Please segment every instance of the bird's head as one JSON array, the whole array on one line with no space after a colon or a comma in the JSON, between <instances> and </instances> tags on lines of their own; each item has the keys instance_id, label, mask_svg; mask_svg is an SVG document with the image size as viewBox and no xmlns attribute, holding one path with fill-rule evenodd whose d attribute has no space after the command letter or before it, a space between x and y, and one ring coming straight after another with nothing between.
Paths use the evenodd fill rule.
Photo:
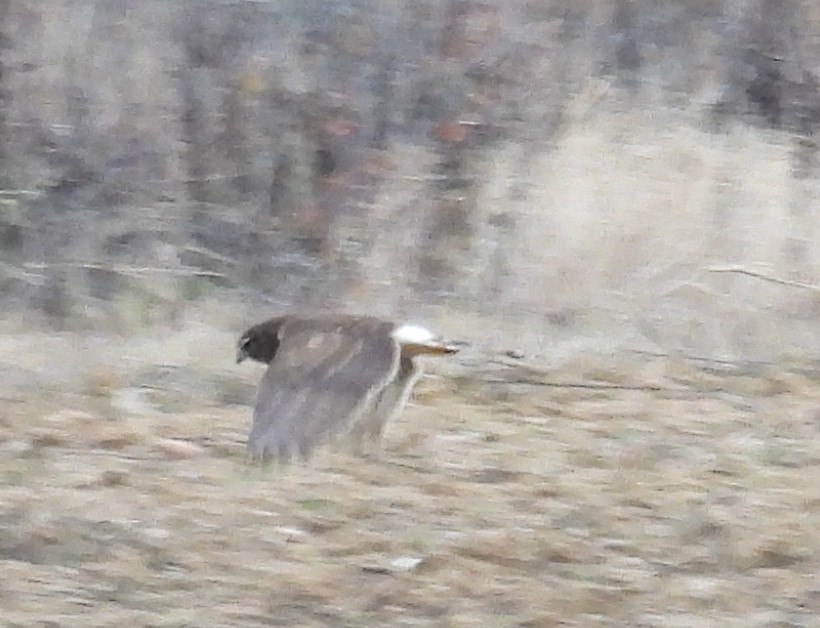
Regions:
<instances>
[{"instance_id":1,"label":"bird's head","mask_svg":"<svg viewBox=\"0 0 820 628\"><path fill-rule=\"evenodd\" d=\"M237 342L236 362L240 363L248 358L267 364L271 362L277 351L279 344L278 332L282 322L282 318L275 318L250 328L244 332Z\"/></svg>"},{"instance_id":2,"label":"bird's head","mask_svg":"<svg viewBox=\"0 0 820 628\"><path fill-rule=\"evenodd\" d=\"M393 337L401 346L403 355L410 358L420 355L446 355L458 352L459 348L453 344L447 344L440 338L424 327L413 324L405 324L397 327L392 333Z\"/></svg>"}]
</instances>

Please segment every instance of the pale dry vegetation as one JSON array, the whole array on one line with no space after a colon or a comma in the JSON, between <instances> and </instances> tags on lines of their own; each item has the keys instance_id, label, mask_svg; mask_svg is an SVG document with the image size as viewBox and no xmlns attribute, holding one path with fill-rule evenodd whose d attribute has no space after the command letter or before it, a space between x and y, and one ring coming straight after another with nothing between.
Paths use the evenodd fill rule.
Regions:
<instances>
[{"instance_id":1,"label":"pale dry vegetation","mask_svg":"<svg viewBox=\"0 0 820 628\"><path fill-rule=\"evenodd\" d=\"M817 128L820 120L820 10L809 0L700 0L688 2L537 0L140 1L0 0L0 616L11 626L429 625L438 626L813 626L820 615L820 377L820 226ZM235 337L251 321L298 306L413 319L473 346L422 383L414 405L389 431L381 461L325 452L307 466L263 470L246 465L243 446L258 369L231 369Z\"/></svg>"},{"instance_id":2,"label":"pale dry vegetation","mask_svg":"<svg viewBox=\"0 0 820 628\"><path fill-rule=\"evenodd\" d=\"M336 306L399 315L430 307L480 315L484 327L518 326L530 331L528 344L555 332L582 339L599 349L628 348L738 360L819 359L820 263L816 126L820 121L820 17L814 3L795 0L705 0L694 3L434 0L409 4L382 1L286 2L54 2L47 5L3 0L0 63L0 298L6 319L22 319L22 326L129 332L182 322L207 301L236 302L231 330L263 309ZM740 267L809 286L793 290L738 274L714 275L709 268Z\"/></svg>"},{"instance_id":3,"label":"pale dry vegetation","mask_svg":"<svg viewBox=\"0 0 820 628\"><path fill-rule=\"evenodd\" d=\"M418 390L414 405L390 428L381 460L355 459L342 452L321 452L309 466L263 469L245 464L243 444L250 408L185 399L186 410L170 411L167 397L138 412L117 398L118 382L91 377L82 396L7 399L0 425L0 595L5 625L252 626L256 625L615 626L814 626L820 609L817 484L820 479L820 383L804 372L715 373L661 360L638 366L603 369L582 361L545 375L526 369L427 377ZM583 383L590 388L543 385L555 383Z\"/></svg>"}]
</instances>

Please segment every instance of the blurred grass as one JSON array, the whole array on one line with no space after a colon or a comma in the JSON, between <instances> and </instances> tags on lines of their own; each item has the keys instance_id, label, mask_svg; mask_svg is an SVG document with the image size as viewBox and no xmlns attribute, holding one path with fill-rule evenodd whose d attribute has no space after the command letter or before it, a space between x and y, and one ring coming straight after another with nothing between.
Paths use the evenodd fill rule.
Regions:
<instances>
[{"instance_id":1,"label":"blurred grass","mask_svg":"<svg viewBox=\"0 0 820 628\"><path fill-rule=\"evenodd\" d=\"M818 12L812 3L764 3L752 12L730 0L709 5L558 2L460 3L451 16L442 5L334 4L319 11L303 3L139 3L124 17L116 3L6 3L0 38L8 42L2 68L0 260L0 606L9 625L186 625L812 626L820 612L817 484L820 418L820 224L817 211ZM407 413L390 428L382 461L360 460L330 451L309 465L265 470L245 465L243 447L258 368L233 369L233 345L240 330L264 316L295 308L338 309L425 322L447 337L472 341L470 348L425 379Z\"/></svg>"},{"instance_id":2,"label":"blurred grass","mask_svg":"<svg viewBox=\"0 0 820 628\"><path fill-rule=\"evenodd\" d=\"M521 348L573 354L631 349L738 361L818 360L820 260L816 165L818 13L812 3L766 4L757 11L738 10L735 0L716 1L705 11L696 6L644 2L635 7L556 2L465 3L452 15L440 1L423 8L336 2L327 15L301 3L204 2L193 14L187 5L145 1L123 21L117 7L66 2L40 7L11 3L2 35L11 42L2 92L14 95L6 100L0 222L0 297L5 319L24 327L132 334L167 325L182 330L190 317L222 307L223 330L279 308L337 308L440 320L473 318L470 332L499 343L513 336ZM64 24L78 24L97 46L78 50ZM792 282L780 285L745 274L707 272L727 265Z\"/></svg>"},{"instance_id":3,"label":"blurred grass","mask_svg":"<svg viewBox=\"0 0 820 628\"><path fill-rule=\"evenodd\" d=\"M739 388L731 377L703 374L710 387L682 385L674 369L654 365L652 382L683 391L671 397L658 390L597 390L518 385L499 403L427 379L421 384L415 405L389 427L381 460L360 460L340 452L322 451L310 465L268 470L245 467L243 444L249 419L249 407L196 406L196 396L179 392L192 405L184 412L156 412L111 419L97 413L94 397L76 396L50 400L31 396L4 408L0 437L0 559L5 577L0 589L9 625L50 620L65 625L130 621L146 625L430 625L696 625L715 622L731 626L767 625L772 622L811 627L816 619L820 510L811 488L820 469L817 440L820 394L816 381L797 374L788 375L789 386L772 387L765 378L745 378ZM607 378L646 384L646 375L636 370L610 373ZM160 446L167 439L199 445L183 453ZM571 368L550 374L563 382L584 377Z\"/></svg>"}]
</instances>

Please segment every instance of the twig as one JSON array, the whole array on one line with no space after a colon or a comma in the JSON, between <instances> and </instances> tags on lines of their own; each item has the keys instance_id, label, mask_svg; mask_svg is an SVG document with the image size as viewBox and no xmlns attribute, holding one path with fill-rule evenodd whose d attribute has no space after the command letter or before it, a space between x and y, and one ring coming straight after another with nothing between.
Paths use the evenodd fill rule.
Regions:
<instances>
[{"instance_id":1,"label":"twig","mask_svg":"<svg viewBox=\"0 0 820 628\"><path fill-rule=\"evenodd\" d=\"M184 248L185 250L190 252L199 254L203 256L226 264L235 265L237 261L226 256L221 255L204 247L189 245Z\"/></svg>"},{"instance_id":2,"label":"twig","mask_svg":"<svg viewBox=\"0 0 820 628\"><path fill-rule=\"evenodd\" d=\"M8 403L26 403L26 398L18 396L19 397L14 397L10 396L0 395L0 401Z\"/></svg>"},{"instance_id":3,"label":"twig","mask_svg":"<svg viewBox=\"0 0 820 628\"><path fill-rule=\"evenodd\" d=\"M686 388L672 388L654 385L636 385L574 382L561 382L545 380L531 379L524 377L511 377L502 379L483 379L484 382L491 383L523 384L559 388L602 390L629 390L655 392L686 392ZM488 362L522 370L536 376L545 376L549 375L549 370L544 368L533 365L500 358L496 358L488 360Z\"/></svg>"},{"instance_id":4,"label":"twig","mask_svg":"<svg viewBox=\"0 0 820 628\"><path fill-rule=\"evenodd\" d=\"M0 271L5 272L8 276L22 281L33 286L42 286L44 281L43 277L40 275L34 275L25 272L9 264L0 262Z\"/></svg>"},{"instance_id":5,"label":"twig","mask_svg":"<svg viewBox=\"0 0 820 628\"><path fill-rule=\"evenodd\" d=\"M22 196L38 197L43 195L41 191L35 190L22 190L4 189L0 189L0 196L12 198Z\"/></svg>"},{"instance_id":6,"label":"twig","mask_svg":"<svg viewBox=\"0 0 820 628\"><path fill-rule=\"evenodd\" d=\"M484 379L483 382L490 383L517 384L522 384L555 388L581 389L600 390L624 390L654 392L682 392L691 393L692 391L686 388L678 387L673 388L653 385L636 385L632 386L628 385L587 383L558 382L536 380L519 378L520 379Z\"/></svg>"},{"instance_id":7,"label":"twig","mask_svg":"<svg viewBox=\"0 0 820 628\"><path fill-rule=\"evenodd\" d=\"M550 371L544 368L514 359L507 359L499 357L489 359L488 363L501 365L513 368L518 368L531 373L542 375L547 375Z\"/></svg>"},{"instance_id":8,"label":"twig","mask_svg":"<svg viewBox=\"0 0 820 628\"><path fill-rule=\"evenodd\" d=\"M731 273L740 274L760 279L781 285L806 289L820 293L820 286L801 282L783 279L759 272L750 270L737 266L730 267L714 267L705 269L707 272L716 273Z\"/></svg>"},{"instance_id":9,"label":"twig","mask_svg":"<svg viewBox=\"0 0 820 628\"><path fill-rule=\"evenodd\" d=\"M140 267L121 265L109 265L98 263L56 263L52 264L36 263L26 263L23 268L34 270L44 270L50 268L77 268L82 269L105 270L125 274L139 275L152 274L164 274L177 276L214 277L223 278L227 275L219 272L184 268L180 269L174 268L146 267Z\"/></svg>"},{"instance_id":10,"label":"twig","mask_svg":"<svg viewBox=\"0 0 820 628\"><path fill-rule=\"evenodd\" d=\"M444 175L427 175L421 176L406 175L398 177L403 181L416 182L444 181L447 177Z\"/></svg>"}]
</instances>

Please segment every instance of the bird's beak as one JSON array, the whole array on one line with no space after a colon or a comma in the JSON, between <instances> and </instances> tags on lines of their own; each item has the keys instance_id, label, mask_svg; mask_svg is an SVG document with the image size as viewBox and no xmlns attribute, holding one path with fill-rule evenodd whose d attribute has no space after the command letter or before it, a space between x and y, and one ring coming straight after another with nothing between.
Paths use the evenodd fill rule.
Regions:
<instances>
[{"instance_id":1,"label":"bird's beak","mask_svg":"<svg viewBox=\"0 0 820 628\"><path fill-rule=\"evenodd\" d=\"M242 362L249 357L244 345L240 345L237 349L236 358L236 363L238 364Z\"/></svg>"}]
</instances>

